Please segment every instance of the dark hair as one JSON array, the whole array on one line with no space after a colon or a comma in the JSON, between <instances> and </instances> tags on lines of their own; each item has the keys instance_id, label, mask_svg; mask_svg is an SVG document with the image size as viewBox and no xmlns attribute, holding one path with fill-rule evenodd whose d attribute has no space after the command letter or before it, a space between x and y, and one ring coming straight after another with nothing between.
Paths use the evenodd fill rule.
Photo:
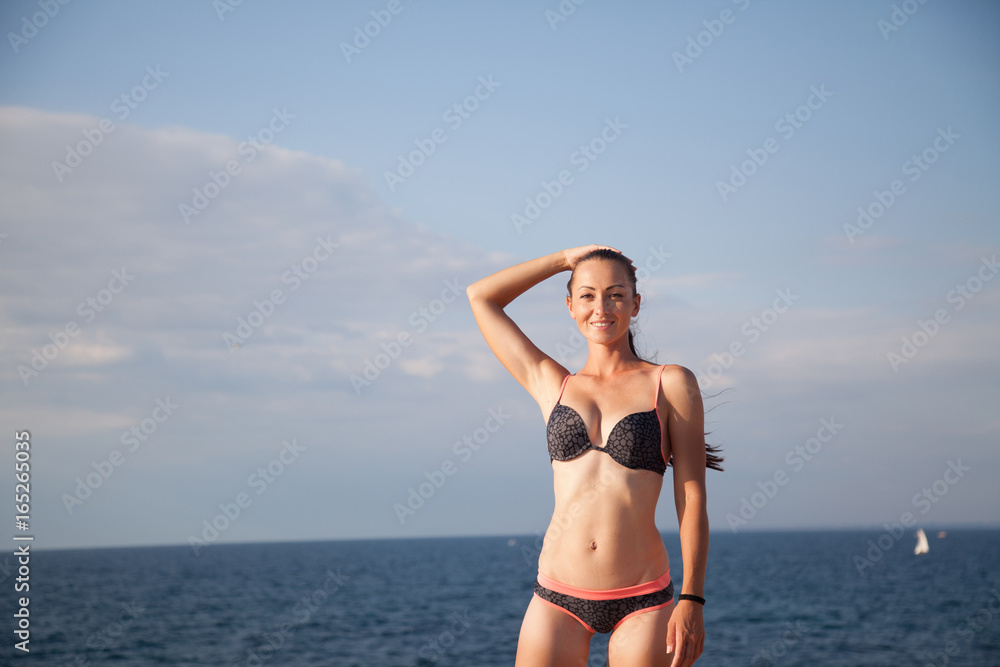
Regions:
<instances>
[{"instance_id":1,"label":"dark hair","mask_svg":"<svg viewBox=\"0 0 1000 667\"><path fill-rule=\"evenodd\" d=\"M620 252L605 248L600 248L590 252L578 260L571 273L570 279L567 283L567 291L570 296L572 295L571 285L575 276L576 267L587 261L600 259L613 262L624 268L633 291L633 296L637 295L637 282L635 270L629 261ZM628 341L631 352L638 358L643 359L637 352L634 346L634 335L631 327L629 327L628 334Z\"/></svg>"},{"instance_id":2,"label":"dark hair","mask_svg":"<svg viewBox=\"0 0 1000 667\"><path fill-rule=\"evenodd\" d=\"M614 250L601 248L590 252L578 260L567 283L567 293L572 296L572 285L576 269L584 262L594 260L604 260L613 262L624 268L634 295L638 294L636 272L634 268L624 255ZM706 442L706 467L720 471L724 470L721 465L724 459L720 454L721 448L715 445L711 445ZM634 335L631 327L628 329L628 341L631 352L639 359L645 361L637 352L634 345ZM667 465L672 465L672 455Z\"/></svg>"}]
</instances>

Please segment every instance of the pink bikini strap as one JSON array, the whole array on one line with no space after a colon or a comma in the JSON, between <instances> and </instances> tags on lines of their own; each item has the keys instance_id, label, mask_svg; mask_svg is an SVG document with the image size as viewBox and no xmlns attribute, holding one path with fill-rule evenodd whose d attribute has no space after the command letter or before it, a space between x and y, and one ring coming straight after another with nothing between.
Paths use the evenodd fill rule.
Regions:
<instances>
[{"instance_id":1,"label":"pink bikini strap","mask_svg":"<svg viewBox=\"0 0 1000 667\"><path fill-rule=\"evenodd\" d=\"M661 383L661 377L662 373L666 366L667 365L662 365L657 377L656 392L654 396L654 410L657 409Z\"/></svg>"},{"instance_id":2,"label":"pink bikini strap","mask_svg":"<svg viewBox=\"0 0 1000 667\"><path fill-rule=\"evenodd\" d=\"M656 388L656 396L654 399L654 409L658 422L660 421L660 417L658 409L658 401L661 385L660 380L664 369L667 365L663 365L659 370ZM665 466L669 467L670 463L663 453L662 445L661 443L660 454Z\"/></svg>"},{"instance_id":3,"label":"pink bikini strap","mask_svg":"<svg viewBox=\"0 0 1000 667\"><path fill-rule=\"evenodd\" d=\"M564 378L564 379L561 386L559 395L558 395L556 403L558 404L561 399L566 383L568 379L572 374L567 374Z\"/></svg>"}]
</instances>

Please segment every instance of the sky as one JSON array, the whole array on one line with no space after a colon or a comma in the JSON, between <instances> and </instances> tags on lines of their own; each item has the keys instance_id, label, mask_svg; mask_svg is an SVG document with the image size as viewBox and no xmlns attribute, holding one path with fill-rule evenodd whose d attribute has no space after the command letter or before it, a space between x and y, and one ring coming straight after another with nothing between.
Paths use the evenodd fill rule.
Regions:
<instances>
[{"instance_id":1,"label":"sky","mask_svg":"<svg viewBox=\"0 0 1000 667\"><path fill-rule=\"evenodd\" d=\"M494 358L477 329L463 291L467 285L506 266L588 243L612 244L635 261L643 302L635 326L640 354L694 370L706 397L708 441L723 446L726 470L706 475L712 531L881 527L910 518L914 526L997 526L1000 522L999 281L1000 7L990 2L688 2L288 2L56 2L11 0L0 9L0 343L3 498L14 494L18 433L29 431L30 530L38 549L188 543L195 552L217 543L465 535L541 535L553 511L552 482L540 409ZM565 273L520 296L507 311L540 348L575 372L587 358L564 306ZM677 530L669 471L656 518L661 531Z\"/></svg>"}]
</instances>

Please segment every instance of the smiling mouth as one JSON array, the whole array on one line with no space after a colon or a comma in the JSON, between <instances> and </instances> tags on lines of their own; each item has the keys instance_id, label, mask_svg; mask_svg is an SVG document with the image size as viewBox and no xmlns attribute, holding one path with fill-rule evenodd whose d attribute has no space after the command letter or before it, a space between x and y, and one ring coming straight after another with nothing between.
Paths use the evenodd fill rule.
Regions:
<instances>
[{"instance_id":1,"label":"smiling mouth","mask_svg":"<svg viewBox=\"0 0 1000 667\"><path fill-rule=\"evenodd\" d=\"M592 322L591 325L592 326L599 329L606 329L613 325L613 322L604 321L600 322Z\"/></svg>"}]
</instances>

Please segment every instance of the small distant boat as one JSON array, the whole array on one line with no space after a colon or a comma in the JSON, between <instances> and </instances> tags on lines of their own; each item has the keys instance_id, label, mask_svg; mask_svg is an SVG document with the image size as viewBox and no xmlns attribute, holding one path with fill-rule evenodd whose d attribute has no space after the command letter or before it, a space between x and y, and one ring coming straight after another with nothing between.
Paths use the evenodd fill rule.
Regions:
<instances>
[{"instance_id":1,"label":"small distant boat","mask_svg":"<svg viewBox=\"0 0 1000 667\"><path fill-rule=\"evenodd\" d=\"M936 534L938 539L943 539L947 536L947 532L945 531L940 531Z\"/></svg>"},{"instance_id":2,"label":"small distant boat","mask_svg":"<svg viewBox=\"0 0 1000 667\"><path fill-rule=\"evenodd\" d=\"M919 529L915 532L917 539L917 543L914 550L915 555L925 554L929 552L929 546L925 532L921 529Z\"/></svg>"}]
</instances>

